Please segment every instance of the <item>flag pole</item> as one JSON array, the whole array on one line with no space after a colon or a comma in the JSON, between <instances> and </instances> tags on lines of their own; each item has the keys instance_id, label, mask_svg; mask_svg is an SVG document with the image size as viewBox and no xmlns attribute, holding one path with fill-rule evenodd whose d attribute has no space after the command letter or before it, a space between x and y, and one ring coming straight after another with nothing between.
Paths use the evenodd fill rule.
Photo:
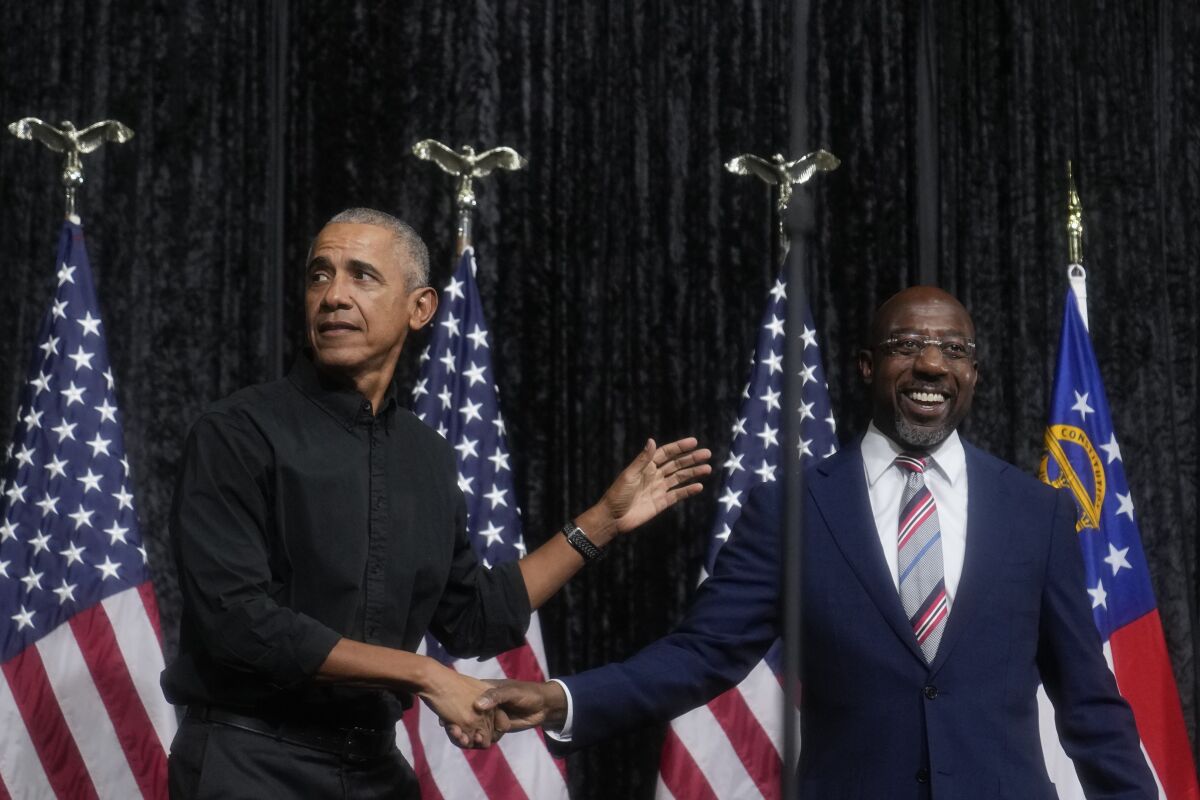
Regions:
<instances>
[{"instance_id":1,"label":"flag pole","mask_svg":"<svg viewBox=\"0 0 1200 800\"><path fill-rule=\"evenodd\" d=\"M801 630L801 584L804 481L801 453L801 413L799 405L804 383L799 365L803 365L805 343L797 330L805 315L803 257L787 259L790 243L785 223L793 186L806 183L818 173L835 170L841 162L826 150L817 150L791 162L778 152L770 160L751 154L742 154L726 163L725 168L734 174L753 175L779 189L776 205L780 257L785 260L785 278L787 283L784 363L785 367L784 464L785 496L783 550L781 556L783 671L783 715L781 798L797 796L795 768L799 754L799 744L794 711L799 707L799 678L802 653Z\"/></svg>"},{"instance_id":2,"label":"flag pole","mask_svg":"<svg viewBox=\"0 0 1200 800\"><path fill-rule=\"evenodd\" d=\"M1086 271L1083 266L1082 245L1083 229L1081 201L1073 178L1072 163L1069 159L1067 165L1068 192L1067 217L1068 247L1069 258L1068 273L1069 285L1076 298L1085 329L1088 327L1087 292L1086 287Z\"/></svg>"},{"instance_id":3,"label":"flag pole","mask_svg":"<svg viewBox=\"0 0 1200 800\"><path fill-rule=\"evenodd\" d=\"M19 139L38 141L54 152L63 153L65 157L61 180L65 194L65 218L76 224L81 224L76 207L77 190L84 182L84 177L81 154L91 153L108 141L124 143L133 137L134 131L117 120L103 120L79 130L69 121L60 122L61 127L55 127L37 118L26 117L7 125L8 130Z\"/></svg>"},{"instance_id":4,"label":"flag pole","mask_svg":"<svg viewBox=\"0 0 1200 800\"><path fill-rule=\"evenodd\" d=\"M456 234L455 253L457 258L473 244L472 216L477 204L473 183L476 178L485 177L496 169L515 171L523 169L527 164L527 160L510 147L496 147L477 154L472 146L462 146L458 152L434 139L425 139L415 144L411 152L420 159L432 161L444 171L457 179L455 200L456 208Z\"/></svg>"}]
</instances>

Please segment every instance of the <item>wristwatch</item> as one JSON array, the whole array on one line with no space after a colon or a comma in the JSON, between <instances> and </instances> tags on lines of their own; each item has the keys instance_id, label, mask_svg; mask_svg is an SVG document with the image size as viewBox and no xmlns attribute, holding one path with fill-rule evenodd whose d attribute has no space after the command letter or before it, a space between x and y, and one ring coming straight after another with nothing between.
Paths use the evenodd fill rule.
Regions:
<instances>
[{"instance_id":1,"label":"wristwatch","mask_svg":"<svg viewBox=\"0 0 1200 800\"><path fill-rule=\"evenodd\" d=\"M568 520L563 526L561 531L571 546L584 558L585 562L593 561L603 557L604 551L596 546L572 520Z\"/></svg>"}]
</instances>

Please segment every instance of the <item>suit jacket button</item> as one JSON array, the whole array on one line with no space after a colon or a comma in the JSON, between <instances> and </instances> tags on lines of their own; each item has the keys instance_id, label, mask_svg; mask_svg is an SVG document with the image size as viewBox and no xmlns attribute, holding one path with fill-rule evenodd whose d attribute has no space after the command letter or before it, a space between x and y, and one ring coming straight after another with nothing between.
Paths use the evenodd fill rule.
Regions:
<instances>
[{"instance_id":1,"label":"suit jacket button","mask_svg":"<svg viewBox=\"0 0 1200 800\"><path fill-rule=\"evenodd\" d=\"M928 783L929 779L929 771L926 767L921 767L917 772L915 777L917 782L923 784Z\"/></svg>"},{"instance_id":2,"label":"suit jacket button","mask_svg":"<svg viewBox=\"0 0 1200 800\"><path fill-rule=\"evenodd\" d=\"M938 691L936 687L932 685L928 685L924 687L923 693L926 698L930 700L935 699L938 695Z\"/></svg>"}]
</instances>

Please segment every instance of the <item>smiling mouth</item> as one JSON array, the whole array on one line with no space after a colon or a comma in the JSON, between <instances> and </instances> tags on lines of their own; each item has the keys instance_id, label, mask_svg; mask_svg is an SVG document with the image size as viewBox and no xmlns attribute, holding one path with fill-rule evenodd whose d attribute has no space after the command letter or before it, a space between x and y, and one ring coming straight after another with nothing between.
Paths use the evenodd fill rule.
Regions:
<instances>
[{"instance_id":1,"label":"smiling mouth","mask_svg":"<svg viewBox=\"0 0 1200 800\"><path fill-rule=\"evenodd\" d=\"M900 392L908 402L908 406L918 412L933 413L941 412L949 399L949 395L943 391L926 389L911 389Z\"/></svg>"}]
</instances>

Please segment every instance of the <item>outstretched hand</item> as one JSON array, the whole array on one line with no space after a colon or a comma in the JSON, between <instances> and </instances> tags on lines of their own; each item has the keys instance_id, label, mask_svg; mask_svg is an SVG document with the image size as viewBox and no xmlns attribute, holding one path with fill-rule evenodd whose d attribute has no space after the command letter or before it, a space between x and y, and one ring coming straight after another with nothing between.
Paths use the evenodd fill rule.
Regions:
<instances>
[{"instance_id":1,"label":"outstretched hand","mask_svg":"<svg viewBox=\"0 0 1200 800\"><path fill-rule=\"evenodd\" d=\"M701 484L691 482L709 474L712 469L708 462L712 454L707 448L697 448L698 442L695 437L687 437L656 448L654 439L649 439L641 452L616 478L599 503L614 520L618 533L628 533L679 501L699 493L702 489Z\"/></svg>"},{"instance_id":2,"label":"outstretched hand","mask_svg":"<svg viewBox=\"0 0 1200 800\"><path fill-rule=\"evenodd\" d=\"M505 732L497 729L495 716L491 710L481 711L475 708L476 699L489 689L489 684L442 666L429 689L420 693L421 698L438 717L448 736L454 743L463 748L488 748ZM509 726L504 720L504 729Z\"/></svg>"}]
</instances>

